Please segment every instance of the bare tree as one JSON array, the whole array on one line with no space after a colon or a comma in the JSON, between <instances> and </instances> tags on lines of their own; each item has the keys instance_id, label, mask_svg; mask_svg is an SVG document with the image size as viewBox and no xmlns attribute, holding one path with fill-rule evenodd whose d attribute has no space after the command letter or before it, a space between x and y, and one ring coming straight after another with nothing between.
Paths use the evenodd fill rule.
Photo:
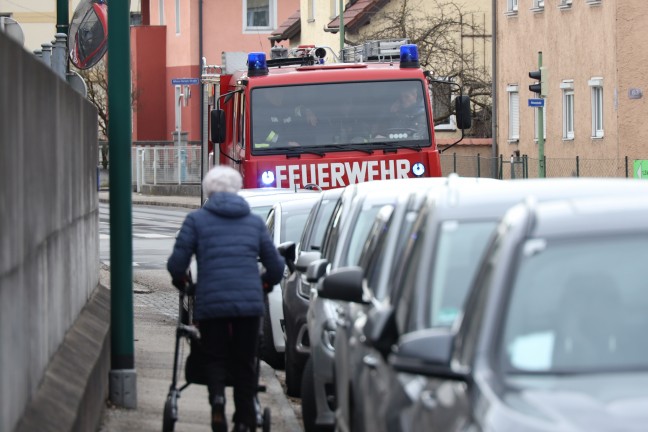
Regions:
<instances>
[{"instance_id":1,"label":"bare tree","mask_svg":"<svg viewBox=\"0 0 648 432\"><path fill-rule=\"evenodd\" d=\"M96 65L91 68L83 70L75 69L84 80L87 87L87 99L96 107L98 115L98 130L99 140L104 142L101 148L102 165L104 169L108 166L108 126L109 122L108 115L108 84L107 57L103 57ZM131 106L135 107L137 93L134 88L131 94Z\"/></svg>"},{"instance_id":2,"label":"bare tree","mask_svg":"<svg viewBox=\"0 0 648 432\"><path fill-rule=\"evenodd\" d=\"M383 9L375 14L372 20L371 30L363 32L362 37L348 43L355 44L368 40L408 38L410 42L418 46L421 67L432 72L433 77L458 83L462 86L462 92L471 98L473 110L473 127L467 133L472 136L491 137L492 100L490 68L485 66L485 53L474 52L474 41L480 39L483 43L491 35L486 35L484 27L477 17L486 15L482 12L472 12L464 9L460 3L450 0L423 0L397 0L397 10L387 12ZM452 112L448 85L436 85L432 86L435 109L435 123L447 121Z\"/></svg>"},{"instance_id":3,"label":"bare tree","mask_svg":"<svg viewBox=\"0 0 648 432\"><path fill-rule=\"evenodd\" d=\"M96 107L98 115L98 130L99 140L105 142L100 149L103 169L107 168L108 162L108 97L107 63L105 57L94 66L88 69L75 69L85 82L87 87L87 99Z\"/></svg>"}]
</instances>

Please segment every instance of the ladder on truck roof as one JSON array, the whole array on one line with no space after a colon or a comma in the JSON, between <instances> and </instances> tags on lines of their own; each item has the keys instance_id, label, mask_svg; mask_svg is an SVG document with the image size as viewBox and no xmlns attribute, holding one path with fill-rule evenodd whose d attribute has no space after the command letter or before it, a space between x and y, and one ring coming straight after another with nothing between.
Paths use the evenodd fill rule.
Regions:
<instances>
[{"instance_id":1,"label":"ladder on truck roof","mask_svg":"<svg viewBox=\"0 0 648 432\"><path fill-rule=\"evenodd\" d=\"M341 57L343 63L370 62L388 62L400 60L400 47L410 43L408 38L400 39L371 40L355 46L344 47Z\"/></svg>"}]
</instances>

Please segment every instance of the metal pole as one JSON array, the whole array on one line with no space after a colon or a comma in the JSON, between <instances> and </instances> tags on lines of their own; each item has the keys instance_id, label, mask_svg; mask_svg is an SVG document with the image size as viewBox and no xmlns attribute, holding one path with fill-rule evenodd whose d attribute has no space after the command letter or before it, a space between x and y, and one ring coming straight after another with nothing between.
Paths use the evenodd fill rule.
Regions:
<instances>
[{"instance_id":1,"label":"metal pole","mask_svg":"<svg viewBox=\"0 0 648 432\"><path fill-rule=\"evenodd\" d=\"M111 369L109 379L109 398L114 405L125 408L136 408L137 404L133 322L132 226L131 105L131 85L129 17L129 1L116 1L111 3L108 9L108 58L108 103L110 119L108 133L110 144L110 233L111 311Z\"/></svg>"},{"instance_id":2,"label":"metal pole","mask_svg":"<svg viewBox=\"0 0 648 432\"><path fill-rule=\"evenodd\" d=\"M538 107L538 140L539 162L539 178L546 178L544 151L544 107ZM538 67L540 71L542 66L542 54L541 50L538 54Z\"/></svg>"},{"instance_id":3,"label":"metal pole","mask_svg":"<svg viewBox=\"0 0 648 432\"><path fill-rule=\"evenodd\" d=\"M344 16L344 0L339 0L339 24L340 32L339 30L340 36L340 58L343 58L343 51L345 44L345 39Z\"/></svg>"},{"instance_id":4,"label":"metal pole","mask_svg":"<svg viewBox=\"0 0 648 432\"><path fill-rule=\"evenodd\" d=\"M57 15L56 34L60 33L66 35L65 44L65 60L64 64L65 68L63 73L63 77L65 80L65 76L69 70L69 62L67 61L68 45L67 39L69 28L69 0L57 0Z\"/></svg>"}]
</instances>

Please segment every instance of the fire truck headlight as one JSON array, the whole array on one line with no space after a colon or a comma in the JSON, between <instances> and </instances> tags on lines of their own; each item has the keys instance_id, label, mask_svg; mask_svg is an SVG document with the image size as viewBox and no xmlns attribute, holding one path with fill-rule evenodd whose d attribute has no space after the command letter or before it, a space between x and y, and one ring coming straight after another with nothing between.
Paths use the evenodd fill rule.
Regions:
<instances>
[{"instance_id":1,"label":"fire truck headlight","mask_svg":"<svg viewBox=\"0 0 648 432\"><path fill-rule=\"evenodd\" d=\"M264 171L261 177L261 181L263 186L270 186L274 183L275 179L275 174L271 171Z\"/></svg>"},{"instance_id":2,"label":"fire truck headlight","mask_svg":"<svg viewBox=\"0 0 648 432\"><path fill-rule=\"evenodd\" d=\"M261 52L253 52L248 54L248 76L259 76L268 74L268 69L267 64L266 57L265 53Z\"/></svg>"},{"instance_id":3,"label":"fire truck headlight","mask_svg":"<svg viewBox=\"0 0 648 432\"><path fill-rule=\"evenodd\" d=\"M405 44L400 47L400 68L419 68L419 58L418 49L415 44Z\"/></svg>"},{"instance_id":4,"label":"fire truck headlight","mask_svg":"<svg viewBox=\"0 0 648 432\"><path fill-rule=\"evenodd\" d=\"M415 163L412 167L412 173L417 177L418 177L422 176L425 172L425 168L423 164L419 162L417 163Z\"/></svg>"}]
</instances>

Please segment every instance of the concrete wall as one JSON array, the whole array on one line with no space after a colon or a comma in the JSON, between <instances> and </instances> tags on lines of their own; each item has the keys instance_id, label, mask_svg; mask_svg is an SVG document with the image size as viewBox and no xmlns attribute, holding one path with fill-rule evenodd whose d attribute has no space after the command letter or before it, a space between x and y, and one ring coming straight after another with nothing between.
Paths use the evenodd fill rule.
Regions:
<instances>
[{"instance_id":1,"label":"concrete wall","mask_svg":"<svg viewBox=\"0 0 648 432\"><path fill-rule=\"evenodd\" d=\"M0 208L0 342L0 431L14 431L29 403L36 400L52 360L61 352L63 340L98 287L99 257L98 232L98 203L96 187L97 145L97 116L95 108L44 65L24 49L0 33L0 179L2 201ZM56 397L66 410L75 410L73 395L66 394ZM88 344L77 347L77 358L92 348ZM100 386L93 390L101 396L105 390ZM70 369L76 372L74 362L68 362ZM51 426L40 428L31 430L51 430ZM56 388L65 388L65 379Z\"/></svg>"}]
</instances>

